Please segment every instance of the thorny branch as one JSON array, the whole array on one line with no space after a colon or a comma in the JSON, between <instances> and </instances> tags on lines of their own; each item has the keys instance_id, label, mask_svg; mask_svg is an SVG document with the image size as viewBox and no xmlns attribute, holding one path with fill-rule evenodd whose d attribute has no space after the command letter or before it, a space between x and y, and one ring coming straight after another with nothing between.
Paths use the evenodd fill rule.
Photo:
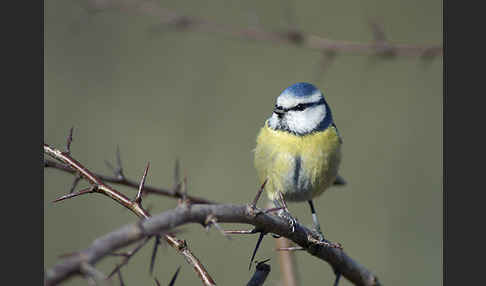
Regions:
<instances>
[{"instance_id":1,"label":"thorny branch","mask_svg":"<svg viewBox=\"0 0 486 286\"><path fill-rule=\"evenodd\" d=\"M161 7L154 1L135 0L129 1L110 0L102 1L87 0L85 7L89 12L101 12L115 9L121 11L130 12L134 11L157 18L159 21L159 26L173 28L179 31L197 31L227 35L242 39L270 42L276 44L284 44L296 46L319 51L326 55L339 53L350 54L378 55L388 58L399 56L403 56L427 58L433 58L437 56L442 56L443 52L442 44L436 45L416 45L392 43L385 37L384 32L379 30L375 24L371 23L372 30L375 40L367 43L347 41L333 40L316 35L307 33L295 28L290 28L280 31L272 31L256 26L245 28L232 27L231 25L218 23L207 19L191 16L179 14L171 10ZM161 28L154 28L155 31Z\"/></svg>"},{"instance_id":2,"label":"thorny branch","mask_svg":"<svg viewBox=\"0 0 486 286\"><path fill-rule=\"evenodd\" d=\"M71 157L69 152L63 152L44 143L43 145L45 153L67 165L90 183L93 187L74 193L70 193L56 200L57 201L71 197L88 193L96 192L108 196L133 212L139 217L146 219L151 215L141 206L141 195L144 188L144 183L148 169L148 164L143 177L138 187L138 193L133 201L121 193L107 185L75 159ZM173 234L164 234L166 241L181 254L183 255L188 263L192 265L201 279L204 285L215 285L214 281L199 260L192 253L189 249L186 241L177 239ZM48 279L46 285L53 285L59 281ZM91 264L97 261L87 261L83 260L82 262L86 262ZM69 146L72 139L68 139L68 146ZM161 232L151 234L156 236ZM76 269L79 273L80 268ZM72 137L72 131L69 136Z\"/></svg>"},{"instance_id":3,"label":"thorny branch","mask_svg":"<svg viewBox=\"0 0 486 286\"><path fill-rule=\"evenodd\" d=\"M132 180L128 179L124 176L108 176L97 173L91 173L96 177L105 182L110 183L127 186L136 189L139 187L139 182ZM146 185L144 186L143 193L160 195L175 198L182 198L182 194L179 189L181 188L179 183L173 190L169 190ZM77 171L68 166L49 159L44 159L44 167L54 168L71 174L76 174ZM187 197L191 202L204 204L205 203L215 203L206 199L188 195Z\"/></svg>"},{"instance_id":4,"label":"thorny branch","mask_svg":"<svg viewBox=\"0 0 486 286\"><path fill-rule=\"evenodd\" d=\"M161 214L152 219L142 206L142 198L149 165L145 169L135 197L132 201L121 193L105 184L95 175L80 163L70 156L70 145L72 141L72 128L67 141L67 151L63 152L44 143L44 152L64 164L53 162L49 165L76 175L76 179L69 193L58 198L54 202L89 193L100 193L110 197L144 219L138 223L116 231L94 241L90 248L64 256L69 257L46 273L46 285L52 285L64 280L75 274L84 274L88 279L97 280L105 279L105 275L96 271L93 265L102 258L108 255L119 255L125 258L111 273L108 277L118 273L122 285L120 268L127 263L130 258L154 236L157 238L150 267L152 272L159 237L163 234L168 243L179 251L195 269L205 285L216 285L198 259L189 251L186 241L180 240L168 233L169 230L186 223L198 223L205 227L214 226L224 234L247 234L260 233L260 237L252 256L253 259L259 243L265 234L271 233L275 236L288 238L298 244L299 248L330 263L333 269L341 273L349 280L360 285L379 285L378 279L365 268L347 256L339 245L316 239L316 233L300 225L294 226L291 232L287 221L283 221L277 216L270 216L269 213L279 210L279 208L272 208L264 210L257 209L256 205L263 191L267 181L265 181L250 204L245 206L214 204L200 204L196 205L188 199L186 178L182 182L180 203L176 209ZM247 231L223 231L217 222L225 223L234 222L251 224L255 226L253 230ZM113 251L145 238L146 239L130 252L118 254ZM74 189L80 178L85 178L92 186L74 193ZM118 179L126 180L122 171L120 155L117 148L118 169L114 169ZM175 175L176 185L179 178L179 167L176 161ZM263 283L269 270L265 273L261 273L259 282ZM162 217L169 212L168 218ZM285 201L281 203L286 208Z\"/></svg>"},{"instance_id":5,"label":"thorny branch","mask_svg":"<svg viewBox=\"0 0 486 286\"><path fill-rule=\"evenodd\" d=\"M317 233L299 224L295 226L295 231L291 233L288 222L277 216L261 212L257 212L247 205L221 204L214 205L204 204L193 204L190 208L180 205L173 209L148 218L137 224L128 225L95 240L91 246L65 259L46 272L46 277L49 285L62 281L79 272L82 263L86 262L92 265L107 255L122 247L126 246L156 233L160 233L185 224L194 223L204 225L208 216L212 215L221 223L240 223L253 225L256 229L268 233L273 233L287 238L306 250L310 254L329 263L333 268L338 270L347 279L357 285L380 285L377 277L363 266L346 254L342 249L325 245L316 241Z\"/></svg>"}]
</instances>

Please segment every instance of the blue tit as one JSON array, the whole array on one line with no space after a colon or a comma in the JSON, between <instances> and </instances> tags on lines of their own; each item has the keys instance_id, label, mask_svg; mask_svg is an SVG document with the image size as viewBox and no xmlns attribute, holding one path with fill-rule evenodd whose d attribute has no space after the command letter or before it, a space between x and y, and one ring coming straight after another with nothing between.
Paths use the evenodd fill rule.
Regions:
<instances>
[{"instance_id":1,"label":"blue tit","mask_svg":"<svg viewBox=\"0 0 486 286\"><path fill-rule=\"evenodd\" d=\"M285 201L296 202L302 202L307 201L310 206L315 230L323 237L313 203L313 199L320 195L334 184L344 184L344 180L337 175L341 159L341 150L342 140L333 119L331 110L320 90L312 84L302 82L294 84L282 91L276 100L272 115L268 118L258 134L254 156L254 163L260 184L268 179L265 187L268 197L277 207L280 206L278 193L281 192Z\"/></svg>"}]
</instances>

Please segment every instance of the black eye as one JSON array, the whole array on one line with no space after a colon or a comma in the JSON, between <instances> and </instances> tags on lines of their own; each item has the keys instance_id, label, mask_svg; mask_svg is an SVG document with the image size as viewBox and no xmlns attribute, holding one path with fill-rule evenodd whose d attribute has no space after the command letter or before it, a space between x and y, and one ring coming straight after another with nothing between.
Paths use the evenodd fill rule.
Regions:
<instances>
[{"instance_id":1,"label":"black eye","mask_svg":"<svg viewBox=\"0 0 486 286\"><path fill-rule=\"evenodd\" d=\"M294 110L301 111L305 109L307 107L303 104L299 104L293 108Z\"/></svg>"}]
</instances>

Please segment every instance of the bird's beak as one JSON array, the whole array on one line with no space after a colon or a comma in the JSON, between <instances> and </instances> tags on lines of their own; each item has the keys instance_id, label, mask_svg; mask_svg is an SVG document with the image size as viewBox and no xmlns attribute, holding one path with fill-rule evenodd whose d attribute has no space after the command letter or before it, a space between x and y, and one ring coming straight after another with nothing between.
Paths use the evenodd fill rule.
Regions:
<instances>
[{"instance_id":1,"label":"bird's beak","mask_svg":"<svg viewBox=\"0 0 486 286\"><path fill-rule=\"evenodd\" d=\"M281 107L275 107L273 111L275 113L280 117L285 113L285 109L284 111Z\"/></svg>"}]
</instances>

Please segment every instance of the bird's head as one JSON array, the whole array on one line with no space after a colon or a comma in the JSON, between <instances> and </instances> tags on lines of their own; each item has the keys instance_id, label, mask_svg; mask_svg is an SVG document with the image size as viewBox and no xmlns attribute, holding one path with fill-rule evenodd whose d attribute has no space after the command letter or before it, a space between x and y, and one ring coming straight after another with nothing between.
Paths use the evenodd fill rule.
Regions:
<instances>
[{"instance_id":1,"label":"bird's head","mask_svg":"<svg viewBox=\"0 0 486 286\"><path fill-rule=\"evenodd\" d=\"M280 130L290 132L299 135L305 135L317 131L326 129L333 121L331 111L321 91L312 84L303 82L294 84L287 88L277 97L275 106L272 114L268 121L269 127L275 130Z\"/></svg>"}]
</instances>

